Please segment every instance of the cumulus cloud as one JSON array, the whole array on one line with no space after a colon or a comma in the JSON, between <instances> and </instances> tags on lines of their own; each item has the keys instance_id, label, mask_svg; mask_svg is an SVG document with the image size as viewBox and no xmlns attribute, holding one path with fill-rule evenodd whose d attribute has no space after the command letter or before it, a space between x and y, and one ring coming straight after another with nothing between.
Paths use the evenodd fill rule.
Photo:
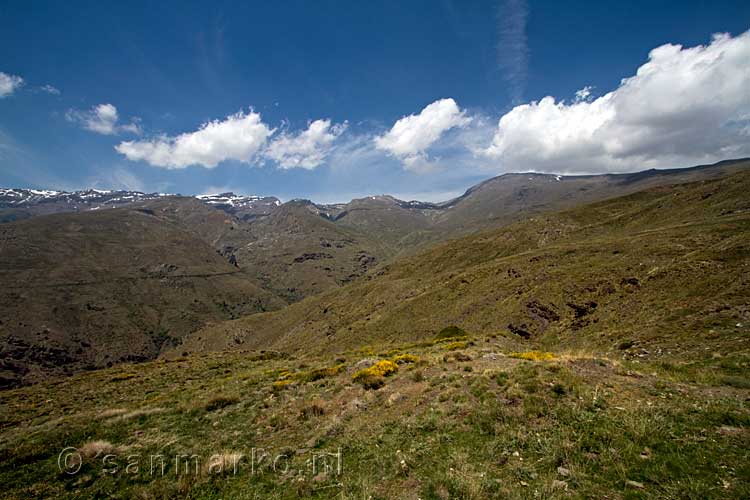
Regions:
<instances>
[{"instance_id":1,"label":"cumulus cloud","mask_svg":"<svg viewBox=\"0 0 750 500\"><path fill-rule=\"evenodd\" d=\"M83 111L70 109L66 114L66 118L68 121L80 124L84 129L103 135L116 135L124 132L129 133L140 134L141 131L138 118L134 118L129 124L120 124L118 110L114 105L106 103L95 106L89 110Z\"/></svg>"},{"instance_id":2,"label":"cumulus cloud","mask_svg":"<svg viewBox=\"0 0 750 500\"><path fill-rule=\"evenodd\" d=\"M20 87L24 84L24 80L19 76L7 74L3 72L0 72L0 99L11 95Z\"/></svg>"},{"instance_id":3,"label":"cumulus cloud","mask_svg":"<svg viewBox=\"0 0 750 500\"><path fill-rule=\"evenodd\" d=\"M154 166L172 169L179 169L194 165L213 168L222 161L233 160L249 163L265 144L268 137L275 131L262 122L260 114L252 111L246 113L241 111L222 120L216 120L205 123L197 131L181 134L175 137L163 136L147 140L121 142L114 148L129 159L135 161L144 161Z\"/></svg>"},{"instance_id":4,"label":"cumulus cloud","mask_svg":"<svg viewBox=\"0 0 750 500\"><path fill-rule=\"evenodd\" d=\"M401 159L406 168L418 168L423 169L429 162L427 155L427 149L440 139L445 132L456 127L465 127L471 120L458 106L452 98L445 98L434 102L425 107L419 114L406 116L398 120L388 132L374 138L376 147L389 153Z\"/></svg>"},{"instance_id":5,"label":"cumulus cloud","mask_svg":"<svg viewBox=\"0 0 750 500\"><path fill-rule=\"evenodd\" d=\"M666 166L750 155L750 31L735 37L725 34L714 35L710 45L687 48L671 44L660 46L650 52L648 62L639 67L635 75L622 80L617 89L592 100L588 86L577 93L572 104L549 97L516 107L500 118L491 145L482 152L491 158L500 159L505 169L568 172L624 171L657 166Z\"/></svg>"},{"instance_id":6,"label":"cumulus cloud","mask_svg":"<svg viewBox=\"0 0 750 500\"><path fill-rule=\"evenodd\" d=\"M310 123L307 129L295 135L284 132L274 139L269 145L264 152L265 157L274 161L283 169L296 168L313 169L318 166L324 161L331 149L334 142L347 128L347 123L332 125L329 119L319 119Z\"/></svg>"}]
</instances>

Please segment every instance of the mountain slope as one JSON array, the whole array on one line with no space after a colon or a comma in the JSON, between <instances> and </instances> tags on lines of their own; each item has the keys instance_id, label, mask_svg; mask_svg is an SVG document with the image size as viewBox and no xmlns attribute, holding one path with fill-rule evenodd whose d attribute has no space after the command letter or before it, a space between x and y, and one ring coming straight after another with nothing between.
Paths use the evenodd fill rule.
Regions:
<instances>
[{"instance_id":1,"label":"mountain slope","mask_svg":"<svg viewBox=\"0 0 750 500\"><path fill-rule=\"evenodd\" d=\"M207 327L189 336L181 350L200 351L232 347L275 348L293 351L331 352L364 345L425 339L447 325L455 324L471 332L515 336L539 345L598 346L614 352L622 345L652 345L666 353L697 352L709 336L715 346L728 345L741 346L743 336L750 318L747 306L750 227L750 173L743 172L723 179L657 188L563 212L544 214L500 230L478 234L435 247L426 252L401 260L355 284L305 300L278 313L266 313Z\"/></svg>"},{"instance_id":2,"label":"mountain slope","mask_svg":"<svg viewBox=\"0 0 750 500\"><path fill-rule=\"evenodd\" d=\"M151 359L209 320L217 320L280 307L285 304L261 288L194 234L147 209L112 209L81 213L44 216L0 226L0 346L2 352L1 379L4 386L37 380L43 376L106 366L119 362Z\"/></svg>"},{"instance_id":3,"label":"mountain slope","mask_svg":"<svg viewBox=\"0 0 750 500\"><path fill-rule=\"evenodd\" d=\"M377 235L370 236L358 231L339 226L321 216L317 206L307 201L292 201L284 204L266 217L260 218L226 235L222 241L235 258L238 266L257 279L265 288L288 301L295 301L339 286L357 278L393 254L387 246L380 243Z\"/></svg>"}]
</instances>

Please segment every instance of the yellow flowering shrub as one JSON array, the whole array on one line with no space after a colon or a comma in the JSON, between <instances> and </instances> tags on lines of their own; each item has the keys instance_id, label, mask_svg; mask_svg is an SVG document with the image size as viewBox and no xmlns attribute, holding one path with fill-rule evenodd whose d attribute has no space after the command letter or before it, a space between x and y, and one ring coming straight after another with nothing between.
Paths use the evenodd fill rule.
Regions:
<instances>
[{"instance_id":1,"label":"yellow flowering shrub","mask_svg":"<svg viewBox=\"0 0 750 500\"><path fill-rule=\"evenodd\" d=\"M465 348L467 346L467 342L461 341L456 341L458 342L453 342L443 345L443 349L451 351Z\"/></svg>"},{"instance_id":2,"label":"yellow flowering shrub","mask_svg":"<svg viewBox=\"0 0 750 500\"><path fill-rule=\"evenodd\" d=\"M370 377L381 377L388 376L398 371L398 366L395 362L388 360L382 360L370 367L361 370L355 373L352 380L358 381Z\"/></svg>"},{"instance_id":3,"label":"yellow flowering shrub","mask_svg":"<svg viewBox=\"0 0 750 500\"><path fill-rule=\"evenodd\" d=\"M292 380L279 380L272 383L272 389L275 391L280 391L285 389L294 383Z\"/></svg>"},{"instance_id":4,"label":"yellow flowering shrub","mask_svg":"<svg viewBox=\"0 0 750 500\"><path fill-rule=\"evenodd\" d=\"M400 354L393 357L392 360L397 364L402 364L415 363L419 361L419 357L411 354Z\"/></svg>"},{"instance_id":5,"label":"yellow flowering shrub","mask_svg":"<svg viewBox=\"0 0 750 500\"><path fill-rule=\"evenodd\" d=\"M510 354L511 357L521 359L533 361L544 361L557 359L556 358L555 354L550 352L534 351L529 351L525 352L515 352Z\"/></svg>"}]
</instances>

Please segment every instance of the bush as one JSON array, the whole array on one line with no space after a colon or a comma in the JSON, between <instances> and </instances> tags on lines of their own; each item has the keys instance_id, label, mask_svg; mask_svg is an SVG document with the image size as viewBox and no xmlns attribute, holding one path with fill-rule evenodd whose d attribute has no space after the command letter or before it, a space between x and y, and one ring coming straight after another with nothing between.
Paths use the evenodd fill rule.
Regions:
<instances>
[{"instance_id":1,"label":"bush","mask_svg":"<svg viewBox=\"0 0 750 500\"><path fill-rule=\"evenodd\" d=\"M416 363L420 360L417 356L410 354L403 354L394 356L392 359L396 364L401 364Z\"/></svg>"},{"instance_id":2,"label":"bush","mask_svg":"<svg viewBox=\"0 0 750 500\"><path fill-rule=\"evenodd\" d=\"M721 379L721 383L728 386L745 389L750 389L750 379L745 378L740 376L726 376Z\"/></svg>"},{"instance_id":3,"label":"bush","mask_svg":"<svg viewBox=\"0 0 750 500\"><path fill-rule=\"evenodd\" d=\"M358 382L361 383L366 390L376 390L380 388L385 384L384 377L381 376L369 375L358 378Z\"/></svg>"},{"instance_id":4,"label":"bush","mask_svg":"<svg viewBox=\"0 0 750 500\"><path fill-rule=\"evenodd\" d=\"M465 348L467 347L467 343L465 342L460 341L456 342L452 342L447 344L443 346L443 349L451 351Z\"/></svg>"},{"instance_id":5,"label":"bush","mask_svg":"<svg viewBox=\"0 0 750 500\"><path fill-rule=\"evenodd\" d=\"M460 362L472 361L471 356L461 352L454 352L443 355L443 362L449 362L453 360Z\"/></svg>"},{"instance_id":6,"label":"bush","mask_svg":"<svg viewBox=\"0 0 750 500\"><path fill-rule=\"evenodd\" d=\"M208 401L205 406L206 411L213 411L224 408L231 405L235 404L239 402L239 398L232 396L224 396L220 395L213 398Z\"/></svg>"},{"instance_id":7,"label":"bush","mask_svg":"<svg viewBox=\"0 0 750 500\"><path fill-rule=\"evenodd\" d=\"M434 336L435 340L439 340L448 338L461 337L467 335L465 331L459 327L455 326L449 326L444 328Z\"/></svg>"},{"instance_id":8,"label":"bush","mask_svg":"<svg viewBox=\"0 0 750 500\"><path fill-rule=\"evenodd\" d=\"M560 396L564 396L567 392L564 386L563 385L558 383L559 384L555 384L552 388L552 392L557 395Z\"/></svg>"},{"instance_id":9,"label":"bush","mask_svg":"<svg viewBox=\"0 0 750 500\"><path fill-rule=\"evenodd\" d=\"M302 408L300 412L300 417L302 420L306 420L312 417L319 417L324 415L325 411L323 407L318 404L314 403L310 405Z\"/></svg>"},{"instance_id":10,"label":"bush","mask_svg":"<svg viewBox=\"0 0 750 500\"><path fill-rule=\"evenodd\" d=\"M279 380L272 383L272 388L275 392L279 392L287 388L293 384L293 380Z\"/></svg>"},{"instance_id":11,"label":"bush","mask_svg":"<svg viewBox=\"0 0 750 500\"><path fill-rule=\"evenodd\" d=\"M383 377L388 376L398 371L398 366L395 362L388 360L382 360L370 367L361 370L355 373L353 377L354 381L360 382L371 377Z\"/></svg>"},{"instance_id":12,"label":"bush","mask_svg":"<svg viewBox=\"0 0 750 500\"><path fill-rule=\"evenodd\" d=\"M549 352L533 351L528 351L526 352L515 352L510 354L511 357L521 359L533 361L545 361L557 359L554 353Z\"/></svg>"}]
</instances>

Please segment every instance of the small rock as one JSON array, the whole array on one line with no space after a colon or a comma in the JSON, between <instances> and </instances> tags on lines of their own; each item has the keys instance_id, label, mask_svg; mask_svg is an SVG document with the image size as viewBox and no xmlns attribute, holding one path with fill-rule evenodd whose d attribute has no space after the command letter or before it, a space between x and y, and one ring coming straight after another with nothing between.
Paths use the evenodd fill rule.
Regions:
<instances>
[{"instance_id":1,"label":"small rock","mask_svg":"<svg viewBox=\"0 0 750 500\"><path fill-rule=\"evenodd\" d=\"M567 477L570 475L570 470L564 467L561 466L557 468L557 472L562 476Z\"/></svg>"},{"instance_id":2,"label":"small rock","mask_svg":"<svg viewBox=\"0 0 750 500\"><path fill-rule=\"evenodd\" d=\"M640 455L640 458L645 460L651 458L651 450L647 447L645 448L644 448Z\"/></svg>"},{"instance_id":3,"label":"small rock","mask_svg":"<svg viewBox=\"0 0 750 500\"><path fill-rule=\"evenodd\" d=\"M644 489L645 487L643 483L638 482L630 480L627 480L625 484L629 487L636 489Z\"/></svg>"},{"instance_id":4,"label":"small rock","mask_svg":"<svg viewBox=\"0 0 750 500\"><path fill-rule=\"evenodd\" d=\"M528 483L524 481L520 481L521 486L526 487L528 486Z\"/></svg>"},{"instance_id":5,"label":"small rock","mask_svg":"<svg viewBox=\"0 0 750 500\"><path fill-rule=\"evenodd\" d=\"M517 451L514 451L512 454L512 456L517 457L521 456L519 455L521 454Z\"/></svg>"}]
</instances>

